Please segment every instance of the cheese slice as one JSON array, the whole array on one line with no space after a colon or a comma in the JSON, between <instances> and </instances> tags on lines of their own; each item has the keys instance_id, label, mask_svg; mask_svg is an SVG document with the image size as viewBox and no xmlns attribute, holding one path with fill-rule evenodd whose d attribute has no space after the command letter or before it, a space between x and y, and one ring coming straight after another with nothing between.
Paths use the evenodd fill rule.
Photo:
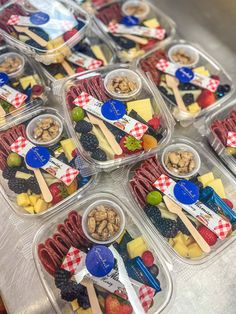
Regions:
<instances>
[{"instance_id":1,"label":"cheese slice","mask_svg":"<svg viewBox=\"0 0 236 314\"><path fill-rule=\"evenodd\" d=\"M95 45L91 46L91 49L94 54L95 55L97 59L99 59L103 61L103 65L107 65L108 63L106 59L104 54L103 53L101 47L98 45Z\"/></svg>"},{"instance_id":2,"label":"cheese slice","mask_svg":"<svg viewBox=\"0 0 236 314\"><path fill-rule=\"evenodd\" d=\"M160 25L157 19L155 18L151 18L153 19L149 19L143 22L143 24L147 27L151 28L155 28L159 26L160 26Z\"/></svg>"},{"instance_id":3,"label":"cheese slice","mask_svg":"<svg viewBox=\"0 0 236 314\"><path fill-rule=\"evenodd\" d=\"M209 77L210 75L209 71L203 66L199 67L198 67L193 70L194 72L205 76Z\"/></svg>"},{"instance_id":4,"label":"cheese slice","mask_svg":"<svg viewBox=\"0 0 236 314\"><path fill-rule=\"evenodd\" d=\"M224 187L222 182L221 179L216 179L212 181L207 183L207 186L212 187L217 194L222 198L226 198Z\"/></svg>"},{"instance_id":5,"label":"cheese slice","mask_svg":"<svg viewBox=\"0 0 236 314\"><path fill-rule=\"evenodd\" d=\"M131 110L135 110L147 123L150 119L152 119L153 112L151 102L149 98L145 98L147 99L143 99L134 101L127 102L127 106L128 114Z\"/></svg>"},{"instance_id":6,"label":"cheese slice","mask_svg":"<svg viewBox=\"0 0 236 314\"><path fill-rule=\"evenodd\" d=\"M35 79L32 75L28 76L27 76L20 78L20 83L22 87L25 90L30 84L31 86L32 87L37 84L36 80Z\"/></svg>"}]
</instances>

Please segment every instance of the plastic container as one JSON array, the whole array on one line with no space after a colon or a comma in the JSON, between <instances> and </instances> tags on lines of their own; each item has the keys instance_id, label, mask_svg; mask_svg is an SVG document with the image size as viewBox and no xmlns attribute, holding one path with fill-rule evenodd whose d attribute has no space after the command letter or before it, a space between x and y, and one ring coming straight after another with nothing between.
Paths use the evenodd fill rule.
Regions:
<instances>
[{"instance_id":1,"label":"plastic container","mask_svg":"<svg viewBox=\"0 0 236 314\"><path fill-rule=\"evenodd\" d=\"M4 130L8 127L8 123L10 123L16 119L17 117L41 106L43 106L47 99L47 94L46 96L47 89L44 84L44 81L33 60L27 57L22 54L18 54L15 50L7 45L4 45L0 51L0 58L6 58L6 56L17 56L22 62L21 66L18 70L13 73L9 73L8 77L4 72L1 73L1 77L5 77L4 81L7 84L2 84L1 90L0 105L2 107L1 111L0 124L0 130ZM20 93L23 98L18 102L19 94L16 93Z\"/></svg>"},{"instance_id":2,"label":"plastic container","mask_svg":"<svg viewBox=\"0 0 236 314\"><path fill-rule=\"evenodd\" d=\"M86 55L95 59L103 61L103 65L116 63L115 62L117 58L115 51L108 41L102 32L98 29L96 24L92 23L87 29L83 39L76 45L71 49L72 53L80 52ZM50 65L46 65L42 64L44 74L46 78L47 84L51 87L54 94L59 97L60 95L60 88L63 83L64 79L72 75L66 72L61 63L54 63ZM88 70L83 67L76 65L68 60L66 59L67 62L75 73L78 71L78 73Z\"/></svg>"},{"instance_id":3,"label":"plastic container","mask_svg":"<svg viewBox=\"0 0 236 314\"><path fill-rule=\"evenodd\" d=\"M62 198L59 197L60 191L54 187L54 192L52 192L53 198L58 193L58 199L54 202L57 204L47 204L48 209L43 210L43 209L43 207L37 207L37 209L42 209L35 212L35 206L38 199L43 199L41 196L29 203L28 198L22 203L17 203L17 196L21 191L18 193L13 192L8 185L9 179L5 179L3 176L3 172L6 166L6 159L10 151L9 145L10 145L20 136L26 136L24 129L20 125L26 125L35 118L43 114L52 115L63 123L63 132L62 137L56 144L49 146L50 153L60 160L74 167L71 160L69 163L68 158L73 159L71 150L75 148L72 143L66 142L67 151L65 152L59 144L61 140L68 139L68 129L66 123L63 118L56 109L44 107L46 108L37 109L32 113L27 113L24 117L20 117L12 123L8 125L8 130L0 134L1 144L1 192L13 211L17 214L23 217L28 217L32 218L49 216L51 214L64 208L65 205L70 203L74 200L89 187L95 182L95 176L88 178L82 178L79 173L78 182L75 186L70 186L71 190L65 189L65 185L63 184ZM44 172L44 177L48 186L59 183L59 189L62 189L62 186L59 180L52 176L48 173ZM17 171L27 173L23 159L20 166L15 164ZM30 189L31 183L22 182L22 184ZM63 151L66 155L62 160L59 156ZM41 206L45 206L45 202L41 202ZM25 181L28 179L19 177ZM23 209L27 206L27 210ZM32 175L32 172L28 173ZM4 176L8 178L8 176ZM22 206L18 205L22 204Z\"/></svg>"},{"instance_id":4,"label":"plastic container","mask_svg":"<svg viewBox=\"0 0 236 314\"><path fill-rule=\"evenodd\" d=\"M141 21L147 18L147 17L150 12L150 6L146 3L142 1L136 0L128 0L130 1L126 1L122 6L122 9L123 15L127 16L131 16L129 15L135 16L141 20Z\"/></svg>"},{"instance_id":5,"label":"plastic container","mask_svg":"<svg viewBox=\"0 0 236 314\"><path fill-rule=\"evenodd\" d=\"M19 54L14 52L10 52L5 54L0 55L0 72L4 72L5 73L11 78L17 78L23 74L25 65L25 59Z\"/></svg>"},{"instance_id":6,"label":"plastic container","mask_svg":"<svg viewBox=\"0 0 236 314\"><path fill-rule=\"evenodd\" d=\"M225 106L217 110L212 114L207 117L205 121L205 132L204 132L207 137L208 141L216 153L228 168L232 171L235 176L236 174L236 160L233 154L227 153L226 147L226 143L223 143L220 139L216 132L211 129L212 124L216 121L221 121L229 117L231 111L235 110L236 106L236 104L235 100ZM234 129L231 130L234 132Z\"/></svg>"},{"instance_id":7,"label":"plastic container","mask_svg":"<svg viewBox=\"0 0 236 314\"><path fill-rule=\"evenodd\" d=\"M127 195L130 199L135 207L135 213L139 219L147 222L148 227L152 230L154 238L161 240L167 250L172 258L173 261L180 262L191 265L204 265L215 258L227 247L234 241L236 237L235 224L233 223L233 231L228 237L223 240L218 239L215 245L211 246L211 250L208 254L203 252L197 257L191 258L192 254L189 253L189 248L190 242L184 242L188 249L184 258L171 246L177 241L176 238L169 240L162 235L147 216L143 209L143 207L147 204L145 200L146 195L151 191L156 189L151 187L157 178L155 178L154 172L156 165L151 167L146 165L143 169L145 170L145 175L146 179L141 179L141 172L140 167L144 162L131 166L127 174L127 185L125 185L125 190ZM225 193L225 198L229 199L234 204L234 212L236 204L235 191L235 180L230 174L206 148L202 143L182 137L184 138L173 138L171 144L181 143L182 144L187 145L198 151L201 161L201 166L198 172L200 176L210 172L212 172L215 179L221 179ZM177 216L174 214L169 212L165 206L165 204L161 202L158 206L161 212L161 218L176 220ZM199 222L193 217L188 214L187 215L195 225L199 226ZM161 165L161 157L162 151L156 155ZM157 168L161 174L162 172L161 168ZM160 222L158 222L157 226L160 226ZM152 213L152 219L155 219ZM195 179L195 183L199 180ZM153 183L149 183L150 179ZM178 227L178 235L180 227ZM141 189L142 184L143 184L143 188Z\"/></svg>"},{"instance_id":8,"label":"plastic container","mask_svg":"<svg viewBox=\"0 0 236 314\"><path fill-rule=\"evenodd\" d=\"M141 223L140 223L132 216L127 206L116 197L113 194L100 192L88 195L77 202L77 204L69 207L58 215L55 215L49 219L45 225L41 227L34 238L33 247L33 251L34 259L39 277L54 308L57 313L63 313L66 309L70 313L74 313L69 303L62 300L60 296L60 290L56 288L53 277L46 271L38 255L38 246L43 243L57 231L57 225L62 224L68 216L69 212L76 211L79 215L83 215L85 209L97 201L102 202L102 201L111 203L115 206L119 206L124 212L126 220L125 228L133 239L142 236L148 248L154 254L154 263L156 263L160 271L158 277L162 291L157 293L153 299L154 303L148 312L149 313L161 313L166 307L170 305L174 290L172 275L169 271L160 251L155 242L151 239Z\"/></svg>"},{"instance_id":9,"label":"plastic container","mask_svg":"<svg viewBox=\"0 0 236 314\"><path fill-rule=\"evenodd\" d=\"M215 60L195 44L180 39L172 41L171 43L160 43L159 46L137 60L136 64L143 73L149 73L149 78L152 79L159 90L165 98L173 115L177 121L180 121L182 126L189 126L196 118L201 117L219 107L232 95L234 88L231 78ZM186 112L178 110L172 88L168 87L166 83L166 75L164 72L157 70L156 65L160 59L164 59L171 62L170 57L176 47L182 47L184 46L190 48L191 46L191 53L195 55L195 62L191 65L192 69L186 65L182 66L188 68L190 72L195 71L204 77L209 75L216 80L220 79L220 84L215 92L209 90L190 83L183 83L177 84L184 103L187 108ZM186 123L187 120L190 123Z\"/></svg>"},{"instance_id":10,"label":"plastic container","mask_svg":"<svg viewBox=\"0 0 236 314\"><path fill-rule=\"evenodd\" d=\"M0 14L1 21L0 26L0 33L8 43L30 56L34 57L38 61L47 64L62 61L66 56L70 54L70 49L82 38L90 20L88 14L72 2L60 0L51 2L50 0L42 1L32 0L28 2L32 8L27 7L27 3L15 1L8 2L0 8Z\"/></svg>"},{"instance_id":11,"label":"plastic container","mask_svg":"<svg viewBox=\"0 0 236 314\"><path fill-rule=\"evenodd\" d=\"M154 93L151 86L147 84L147 80L137 72L137 74L142 84L142 88L138 96L133 98L126 102L122 99L116 98L116 100L123 102L127 107L129 113L134 108L140 117L133 112L128 114L135 119L134 125L138 120L147 124L147 120L157 117L156 125L157 129L153 131L154 136L147 138L152 140L153 145L146 146L144 152L140 140L133 142L134 138L130 136L129 141L132 147L129 146L131 150L125 150L126 156L120 155L124 150L123 145L118 143L128 134L121 130L124 126L122 119L116 121L117 127L111 125L112 121L109 123L105 122L107 127L116 138L116 142L113 141L112 148L108 143L112 144L110 139L107 141L97 124L98 120L92 123L96 126L90 132L94 133L99 142L99 148L103 150L106 155L106 159L95 157L89 152L89 148L82 145L80 139L80 132L76 134L75 129L77 124L73 119L72 112L75 107L74 102L82 91L90 94L103 103L111 98L106 92L103 81L107 74L117 69L124 70L129 69L133 70L133 68L127 65L122 65L118 64L101 68L95 71L90 71L85 74L77 75L67 80L63 86L63 97L64 111L71 134L74 138L77 146L82 156L94 170L94 172L105 171L110 171L122 165L129 164L155 154L163 145L169 141L173 126L172 121L167 113L163 109L165 106L162 99L158 93ZM88 119L85 109L83 119L87 120L91 120L91 115ZM119 101L119 106L121 106L126 113L125 107ZM134 134L128 130L127 132ZM147 108L144 110L144 105ZM132 101L139 101L138 103ZM116 145L121 145L120 147Z\"/></svg>"},{"instance_id":12,"label":"plastic container","mask_svg":"<svg viewBox=\"0 0 236 314\"><path fill-rule=\"evenodd\" d=\"M146 7L146 13L140 17L146 19L142 21L140 20L138 25L147 27L156 28L162 28L165 30L165 34L164 38L160 37L158 39L142 37L140 38L144 39L144 42L133 41L133 38L123 38L119 36L121 35L114 36L114 34L109 33L107 28L110 22L116 21L117 23L121 23L122 18L126 16L124 11L127 11L126 7L130 1L127 2L123 1L114 1L104 5L97 9L97 11L95 15L95 19L99 27L105 32L115 48L118 56L122 62L131 62L162 42L167 42L174 37L176 31L174 22L160 10L149 1L131 1L135 3L140 3L141 5ZM148 11L147 6L149 9Z\"/></svg>"},{"instance_id":13,"label":"plastic container","mask_svg":"<svg viewBox=\"0 0 236 314\"><path fill-rule=\"evenodd\" d=\"M193 67L198 64L199 60L199 55L198 53L192 46L183 44L179 44L172 46L168 51L168 58L172 61L170 62L176 63L183 66ZM180 55L180 58L178 58L178 54ZM182 60L183 57L187 57L185 58ZM177 59L175 58L176 56L177 58ZM174 55L176 55L177 53L177 56Z\"/></svg>"}]
</instances>

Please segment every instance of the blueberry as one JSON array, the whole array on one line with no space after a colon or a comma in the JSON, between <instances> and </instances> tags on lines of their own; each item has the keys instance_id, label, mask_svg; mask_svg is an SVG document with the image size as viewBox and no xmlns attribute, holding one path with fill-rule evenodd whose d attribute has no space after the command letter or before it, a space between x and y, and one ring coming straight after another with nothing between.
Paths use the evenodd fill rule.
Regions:
<instances>
[{"instance_id":1,"label":"blueberry","mask_svg":"<svg viewBox=\"0 0 236 314\"><path fill-rule=\"evenodd\" d=\"M193 103L194 103L194 97L192 93L188 93L183 96L183 100L185 104L185 105L189 105Z\"/></svg>"},{"instance_id":2,"label":"blueberry","mask_svg":"<svg viewBox=\"0 0 236 314\"><path fill-rule=\"evenodd\" d=\"M229 84L225 84L224 86L223 84L224 90L224 92L227 93L231 90L231 88Z\"/></svg>"}]
</instances>

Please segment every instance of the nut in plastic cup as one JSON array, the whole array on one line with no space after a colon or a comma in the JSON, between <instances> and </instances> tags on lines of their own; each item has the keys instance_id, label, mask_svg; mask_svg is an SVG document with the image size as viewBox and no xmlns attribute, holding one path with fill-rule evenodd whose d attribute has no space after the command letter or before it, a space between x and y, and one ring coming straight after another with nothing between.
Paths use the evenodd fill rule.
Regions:
<instances>
[{"instance_id":1,"label":"nut in plastic cup","mask_svg":"<svg viewBox=\"0 0 236 314\"><path fill-rule=\"evenodd\" d=\"M168 50L168 56L171 62L181 65L189 67L193 67L197 65L199 61L199 54L191 45L185 44L177 44L173 46ZM191 62L187 63L176 62L173 57L174 54L179 53L184 54L190 58Z\"/></svg>"},{"instance_id":2,"label":"nut in plastic cup","mask_svg":"<svg viewBox=\"0 0 236 314\"><path fill-rule=\"evenodd\" d=\"M105 201L99 200L90 205L85 211L83 214L82 219L82 228L86 236L91 242L104 245L109 244L113 242L118 239L124 230L125 228L125 216L123 211L122 208L113 202L108 200ZM88 222L88 217L89 213L99 205L107 206L115 211L118 216L119 214L120 220L120 229L112 236L107 240L98 240L94 238L89 234L87 226Z\"/></svg>"},{"instance_id":3,"label":"nut in plastic cup","mask_svg":"<svg viewBox=\"0 0 236 314\"><path fill-rule=\"evenodd\" d=\"M62 134L63 130L63 124L60 118L51 114L44 114L40 115L31 120L27 126L26 131L26 135L29 140L30 141L36 145L41 146L50 146L56 144L59 140ZM59 131L57 136L51 140L46 142L36 141L38 140L34 138L33 134L34 130L37 126L37 123L41 121L42 119L46 119L44 118L52 118L59 126Z\"/></svg>"},{"instance_id":4,"label":"nut in plastic cup","mask_svg":"<svg viewBox=\"0 0 236 314\"><path fill-rule=\"evenodd\" d=\"M21 76L23 74L25 65L25 59L20 54L13 52L9 52L2 54L0 57L0 72L3 72L7 74L9 78L17 78Z\"/></svg>"},{"instance_id":5,"label":"nut in plastic cup","mask_svg":"<svg viewBox=\"0 0 236 314\"><path fill-rule=\"evenodd\" d=\"M136 0L128 0L130 1L126 1L122 6L122 11L123 15L128 16L133 15L131 16L136 16L141 21L145 19L148 15L150 11L150 7L147 2Z\"/></svg>"},{"instance_id":6,"label":"nut in plastic cup","mask_svg":"<svg viewBox=\"0 0 236 314\"><path fill-rule=\"evenodd\" d=\"M193 177L197 174L201 166L201 159L198 153L194 148L189 145L184 144L180 143L176 143L174 144L168 145L163 151L161 158L161 161L164 168L171 176L180 179L185 179ZM187 174L181 175L176 172L172 171L169 169L168 168L165 161L167 153L173 152L177 151L185 151L190 152L193 154L195 163L195 167L192 171Z\"/></svg>"},{"instance_id":7,"label":"nut in plastic cup","mask_svg":"<svg viewBox=\"0 0 236 314\"><path fill-rule=\"evenodd\" d=\"M138 74L133 71L128 69L124 69L120 68L112 71L108 73L105 77L104 82L104 86L108 94L112 96L113 98L127 100L132 98L140 93L142 87L142 83L141 79ZM109 87L109 86L114 79L119 77L123 78L121 77L127 78L131 82L135 83L136 86L134 90L128 93L117 92L113 91Z\"/></svg>"}]
</instances>

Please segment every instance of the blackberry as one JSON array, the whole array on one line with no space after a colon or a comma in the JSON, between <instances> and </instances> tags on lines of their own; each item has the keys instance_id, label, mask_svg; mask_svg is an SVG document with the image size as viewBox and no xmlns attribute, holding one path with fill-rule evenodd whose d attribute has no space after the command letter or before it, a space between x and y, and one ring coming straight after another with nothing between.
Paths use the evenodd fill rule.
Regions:
<instances>
[{"instance_id":1,"label":"blackberry","mask_svg":"<svg viewBox=\"0 0 236 314\"><path fill-rule=\"evenodd\" d=\"M41 194L41 190L35 177L30 177L32 178L27 179L26 183L28 187L28 189L32 190L30 191L36 194Z\"/></svg>"},{"instance_id":2,"label":"blackberry","mask_svg":"<svg viewBox=\"0 0 236 314\"><path fill-rule=\"evenodd\" d=\"M156 206L148 204L143 208L149 218L156 228L159 224L159 221L161 217L161 213L159 209Z\"/></svg>"},{"instance_id":3,"label":"blackberry","mask_svg":"<svg viewBox=\"0 0 236 314\"><path fill-rule=\"evenodd\" d=\"M54 277L55 276L54 280L55 278L55 283L56 287L61 289L64 286L68 283L71 277L71 273L68 271L63 269L57 268L55 272L55 273Z\"/></svg>"},{"instance_id":4,"label":"blackberry","mask_svg":"<svg viewBox=\"0 0 236 314\"><path fill-rule=\"evenodd\" d=\"M179 230L180 231L184 234L190 236L191 234L188 229L187 229L185 225L179 217L177 217L177 226ZM190 222L195 226L195 223L194 225L193 221Z\"/></svg>"},{"instance_id":5,"label":"blackberry","mask_svg":"<svg viewBox=\"0 0 236 314\"><path fill-rule=\"evenodd\" d=\"M91 157L96 160L101 161L105 161L107 160L107 156L105 152L102 149L98 148L92 152Z\"/></svg>"},{"instance_id":6,"label":"blackberry","mask_svg":"<svg viewBox=\"0 0 236 314\"><path fill-rule=\"evenodd\" d=\"M106 122L105 123L108 129L112 132L115 137L117 142L119 143L120 141L126 134L125 132L121 130Z\"/></svg>"},{"instance_id":7,"label":"blackberry","mask_svg":"<svg viewBox=\"0 0 236 314\"><path fill-rule=\"evenodd\" d=\"M96 149L98 147L99 143L97 138L94 134L88 133L86 134L82 134L80 138L80 141L83 147L86 151L92 151Z\"/></svg>"},{"instance_id":8,"label":"blackberry","mask_svg":"<svg viewBox=\"0 0 236 314\"><path fill-rule=\"evenodd\" d=\"M19 171L20 168L18 167L10 167L6 166L3 171L2 174L3 178L8 180L16 177L15 176L15 175L17 171Z\"/></svg>"},{"instance_id":9,"label":"blackberry","mask_svg":"<svg viewBox=\"0 0 236 314\"><path fill-rule=\"evenodd\" d=\"M223 84L224 90L224 92L227 93L231 90L231 88L229 84L225 84L224 86Z\"/></svg>"},{"instance_id":10,"label":"blackberry","mask_svg":"<svg viewBox=\"0 0 236 314\"><path fill-rule=\"evenodd\" d=\"M84 120L81 120L77 122L75 127L75 131L79 133L87 133L91 131L93 127L94 126L90 123Z\"/></svg>"},{"instance_id":11,"label":"blackberry","mask_svg":"<svg viewBox=\"0 0 236 314\"><path fill-rule=\"evenodd\" d=\"M68 161L65 155L65 153L61 153L57 158L57 159L66 164L68 163Z\"/></svg>"},{"instance_id":12,"label":"blackberry","mask_svg":"<svg viewBox=\"0 0 236 314\"><path fill-rule=\"evenodd\" d=\"M85 287L81 286L81 290L79 294L79 296L77 296L77 301L80 307L83 307L81 308L86 309L90 307L90 304L88 295L87 290Z\"/></svg>"},{"instance_id":13,"label":"blackberry","mask_svg":"<svg viewBox=\"0 0 236 314\"><path fill-rule=\"evenodd\" d=\"M167 238L173 238L177 235L178 231L177 222L173 220L164 218L163 218L159 220L158 228L157 228L162 235Z\"/></svg>"},{"instance_id":14,"label":"blackberry","mask_svg":"<svg viewBox=\"0 0 236 314\"><path fill-rule=\"evenodd\" d=\"M61 291L61 297L63 300L71 302L72 301L76 299L80 294L82 290L82 285L78 284L77 283L72 281L68 281L68 283L62 286Z\"/></svg>"},{"instance_id":15,"label":"blackberry","mask_svg":"<svg viewBox=\"0 0 236 314\"><path fill-rule=\"evenodd\" d=\"M185 91L193 90L197 90L201 88L190 83L180 83L178 87L180 90L187 90Z\"/></svg>"},{"instance_id":16,"label":"blackberry","mask_svg":"<svg viewBox=\"0 0 236 314\"><path fill-rule=\"evenodd\" d=\"M9 189L14 192L18 194L27 192L28 188L28 185L26 184L26 180L22 179L15 178L11 178L10 180L9 178L8 185Z\"/></svg>"},{"instance_id":17,"label":"blackberry","mask_svg":"<svg viewBox=\"0 0 236 314\"><path fill-rule=\"evenodd\" d=\"M193 103L194 103L194 97L192 93L188 93L183 96L183 100L185 104L185 105L189 105Z\"/></svg>"}]
</instances>

